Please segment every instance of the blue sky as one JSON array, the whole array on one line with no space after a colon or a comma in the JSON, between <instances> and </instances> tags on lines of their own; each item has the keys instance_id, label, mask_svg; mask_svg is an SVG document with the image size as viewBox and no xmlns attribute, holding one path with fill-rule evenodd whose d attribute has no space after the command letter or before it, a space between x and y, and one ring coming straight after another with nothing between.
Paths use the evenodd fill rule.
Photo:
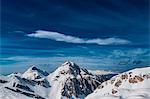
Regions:
<instances>
[{"instance_id":1,"label":"blue sky","mask_svg":"<svg viewBox=\"0 0 150 99\"><path fill-rule=\"evenodd\" d=\"M101 69L117 71L123 71L137 67L141 67L149 65L149 29L148 0L76 0L72 1L68 0L2 0L1 5L1 50L0 63L1 73L6 74L16 71L23 71L31 65L50 64L48 65L42 65L41 68L53 70L62 63L67 60L70 60L76 62L80 65L89 69Z\"/></svg>"}]
</instances>

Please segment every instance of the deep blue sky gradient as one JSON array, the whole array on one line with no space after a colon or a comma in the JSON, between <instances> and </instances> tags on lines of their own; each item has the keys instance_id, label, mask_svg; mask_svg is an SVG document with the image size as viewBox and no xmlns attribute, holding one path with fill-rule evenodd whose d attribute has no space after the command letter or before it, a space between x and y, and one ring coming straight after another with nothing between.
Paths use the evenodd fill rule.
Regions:
<instances>
[{"instance_id":1,"label":"deep blue sky gradient","mask_svg":"<svg viewBox=\"0 0 150 99\"><path fill-rule=\"evenodd\" d=\"M8 73L19 70L22 71L30 65L35 64L35 65L42 64L51 64L48 68L55 67L66 60L71 60L77 62L82 65L90 69L107 69L119 71L122 71L136 67L130 62L130 66L120 66L120 64L108 61L105 67L101 64L101 60L109 59L109 60L118 62L129 59L131 60L142 61L142 63L137 65L143 67L141 66L149 65L149 18L149 4L149 0L1 0L1 56L1 60L0 60L2 73ZM26 36L28 34L34 32L38 30L44 30L57 32L77 37L90 39L97 38L106 38L115 37L125 39L131 41L131 44L123 45L110 45L102 46L94 44L75 44L63 42L59 42L54 40L46 39L34 38ZM15 57L21 57L28 58L31 59L27 61L23 60L19 60ZM120 54L118 55L111 54L117 50ZM40 63L31 60L38 57L37 61L41 61ZM46 62L46 58L53 58ZM6 68L13 68L7 72ZM139 52L138 56L134 51ZM121 53L126 53L126 55L121 55ZM118 56L118 58L114 58L114 56ZM112 68L108 67L112 65ZM120 67L115 67L116 65ZM80 60L82 57L82 61Z\"/></svg>"}]
</instances>

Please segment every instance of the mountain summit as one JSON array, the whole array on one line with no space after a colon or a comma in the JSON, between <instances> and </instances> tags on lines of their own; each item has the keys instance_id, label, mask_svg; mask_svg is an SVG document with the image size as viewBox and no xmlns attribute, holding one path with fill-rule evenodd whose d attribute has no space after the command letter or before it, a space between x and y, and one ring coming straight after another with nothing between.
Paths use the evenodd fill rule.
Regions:
<instances>
[{"instance_id":1,"label":"mountain summit","mask_svg":"<svg viewBox=\"0 0 150 99\"><path fill-rule=\"evenodd\" d=\"M22 74L22 77L25 78L33 80L42 78L49 75L47 72L40 69L35 66L31 66L33 67L30 67L27 71Z\"/></svg>"},{"instance_id":2,"label":"mountain summit","mask_svg":"<svg viewBox=\"0 0 150 99\"><path fill-rule=\"evenodd\" d=\"M84 70L82 69L76 64L70 61L68 61L64 63L54 71L53 75L58 75L56 76L61 75L66 75L64 76L68 75L66 76L72 76L70 75L77 77L75 76L80 75L81 72L86 70L86 74L87 73L89 72L85 69Z\"/></svg>"},{"instance_id":3,"label":"mountain summit","mask_svg":"<svg viewBox=\"0 0 150 99\"><path fill-rule=\"evenodd\" d=\"M93 75L92 73L88 72L88 70L81 68L76 64L68 61L64 63L55 71L47 77L51 83L52 85L52 90L54 90L50 92L50 96L53 96L53 98L55 93L55 99L56 97L63 98L61 97L72 98L82 98L94 91L97 86L102 83L102 82L107 80L107 78L103 76L101 77L102 76Z\"/></svg>"}]
</instances>

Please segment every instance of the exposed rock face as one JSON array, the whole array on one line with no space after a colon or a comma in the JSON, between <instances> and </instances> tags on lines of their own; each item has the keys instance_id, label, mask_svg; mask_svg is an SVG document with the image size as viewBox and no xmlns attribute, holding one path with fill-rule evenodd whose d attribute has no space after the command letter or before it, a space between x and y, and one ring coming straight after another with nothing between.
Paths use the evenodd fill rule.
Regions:
<instances>
[{"instance_id":1,"label":"exposed rock face","mask_svg":"<svg viewBox=\"0 0 150 99\"><path fill-rule=\"evenodd\" d=\"M22 74L22 77L25 78L33 80L38 79L45 77L49 75L47 72L40 69L34 66L33 66L31 67L30 67L27 71Z\"/></svg>"},{"instance_id":2,"label":"exposed rock face","mask_svg":"<svg viewBox=\"0 0 150 99\"><path fill-rule=\"evenodd\" d=\"M84 95L85 96L93 92L94 89L96 89L96 87L101 83L91 79L87 80L86 78L76 79L78 78L68 78L62 90L62 95L70 98L72 95L77 96L75 97L79 97L79 95Z\"/></svg>"},{"instance_id":3,"label":"exposed rock face","mask_svg":"<svg viewBox=\"0 0 150 99\"><path fill-rule=\"evenodd\" d=\"M14 73L10 75L3 77L5 76L1 76L0 79L1 83L5 85L4 86L3 88L4 88L11 91L21 94L22 94L29 97L37 99L45 99L45 98L41 96L34 92L37 90L35 90L37 86L45 88L49 88L50 86L49 82L44 78L37 79L37 78L33 80L34 79L28 79L28 76L26 79L26 77L24 78L21 74L15 73ZM31 71L30 73L29 70L33 69L31 70L36 70L38 74L40 74L39 72L43 71L35 67L32 67L26 71L26 73L28 72L29 74L33 72ZM34 75L34 72L33 73Z\"/></svg>"},{"instance_id":4,"label":"exposed rock face","mask_svg":"<svg viewBox=\"0 0 150 99\"><path fill-rule=\"evenodd\" d=\"M79 66L72 62L67 62L62 65L63 68L65 68L59 71L59 75L56 76L57 79L63 75L69 75L65 82L61 92L62 96L64 96L70 98L73 96L78 97L82 96L86 96L91 93L103 82L109 79L109 78L106 77L108 76L100 76L94 75L89 72L85 69L79 67Z\"/></svg>"},{"instance_id":5,"label":"exposed rock face","mask_svg":"<svg viewBox=\"0 0 150 99\"><path fill-rule=\"evenodd\" d=\"M136 83L141 82L145 79L142 77L138 76L134 76L134 77L129 79L130 84L131 83Z\"/></svg>"},{"instance_id":6,"label":"exposed rock face","mask_svg":"<svg viewBox=\"0 0 150 99\"><path fill-rule=\"evenodd\" d=\"M0 78L0 86L2 89L3 90L0 89L0 92L9 92L7 91L15 92L15 94L21 94L31 98L42 99L55 99L82 98L86 97L87 95L91 93L103 82L109 79L116 74L112 73L114 74L108 74L98 75L90 73L88 70L81 68L76 64L72 62L67 61L59 67L52 73L48 75L48 73L34 66L33 66L26 71L26 72L22 74L14 73L8 76L2 77L1 75ZM1 95L0 97L1 99Z\"/></svg>"},{"instance_id":7,"label":"exposed rock face","mask_svg":"<svg viewBox=\"0 0 150 99\"><path fill-rule=\"evenodd\" d=\"M27 96L31 98L38 99L46 99L42 97L41 96L30 93L25 92L18 89L14 89L7 87L5 87L5 88L14 92L16 92Z\"/></svg>"},{"instance_id":8,"label":"exposed rock face","mask_svg":"<svg viewBox=\"0 0 150 99\"><path fill-rule=\"evenodd\" d=\"M112 94L118 93L117 92L117 91L113 89L112 90Z\"/></svg>"},{"instance_id":9,"label":"exposed rock face","mask_svg":"<svg viewBox=\"0 0 150 99\"><path fill-rule=\"evenodd\" d=\"M62 87L60 89L61 96L64 97L70 98L73 97L79 98L83 97L82 98L93 92L101 83L111 78L114 75L106 75L108 74L104 75L95 75L89 72L88 71L88 70L81 68L76 64L72 62L66 61L68 62L66 62L60 66L57 70L48 77L49 78L52 80L50 81L56 84L58 83L57 87L58 86ZM50 94L51 95L53 95L52 91ZM54 87L53 89L55 89Z\"/></svg>"},{"instance_id":10,"label":"exposed rock face","mask_svg":"<svg viewBox=\"0 0 150 99\"><path fill-rule=\"evenodd\" d=\"M116 87L119 87L121 85L122 81L120 80L118 80L115 84Z\"/></svg>"},{"instance_id":11,"label":"exposed rock face","mask_svg":"<svg viewBox=\"0 0 150 99\"><path fill-rule=\"evenodd\" d=\"M121 77L122 80L127 79L128 79L128 75L127 74L123 74Z\"/></svg>"},{"instance_id":12,"label":"exposed rock face","mask_svg":"<svg viewBox=\"0 0 150 99\"><path fill-rule=\"evenodd\" d=\"M0 83L7 83L7 81L3 80L0 79Z\"/></svg>"},{"instance_id":13,"label":"exposed rock face","mask_svg":"<svg viewBox=\"0 0 150 99\"><path fill-rule=\"evenodd\" d=\"M150 84L149 86L150 80L150 67L148 67L144 68L134 69L115 76L109 80L101 84L92 94L88 95L86 99L98 99L96 98L101 99L108 99L103 97L109 97L116 98L120 99L120 97L124 99L131 98L129 97L134 98L131 96L134 96L143 99L149 99L150 93L149 95L150 88ZM148 97L148 98L145 97L149 96ZM146 98L143 98L144 97Z\"/></svg>"}]
</instances>

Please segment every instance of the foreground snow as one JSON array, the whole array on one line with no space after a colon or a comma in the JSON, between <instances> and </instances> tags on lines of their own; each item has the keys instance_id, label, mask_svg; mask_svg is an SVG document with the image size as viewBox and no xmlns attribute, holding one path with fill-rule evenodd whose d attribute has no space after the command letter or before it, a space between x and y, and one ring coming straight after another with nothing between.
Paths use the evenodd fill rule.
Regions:
<instances>
[{"instance_id":1,"label":"foreground snow","mask_svg":"<svg viewBox=\"0 0 150 99\"><path fill-rule=\"evenodd\" d=\"M103 83L91 94L86 97L86 99L150 99L150 71L150 67L145 67L147 68L142 68L131 70L127 72L120 74Z\"/></svg>"},{"instance_id":2,"label":"foreground snow","mask_svg":"<svg viewBox=\"0 0 150 99\"><path fill-rule=\"evenodd\" d=\"M0 88L0 99L34 99L32 98L31 98L21 94L19 94L10 90L4 88Z\"/></svg>"}]
</instances>

